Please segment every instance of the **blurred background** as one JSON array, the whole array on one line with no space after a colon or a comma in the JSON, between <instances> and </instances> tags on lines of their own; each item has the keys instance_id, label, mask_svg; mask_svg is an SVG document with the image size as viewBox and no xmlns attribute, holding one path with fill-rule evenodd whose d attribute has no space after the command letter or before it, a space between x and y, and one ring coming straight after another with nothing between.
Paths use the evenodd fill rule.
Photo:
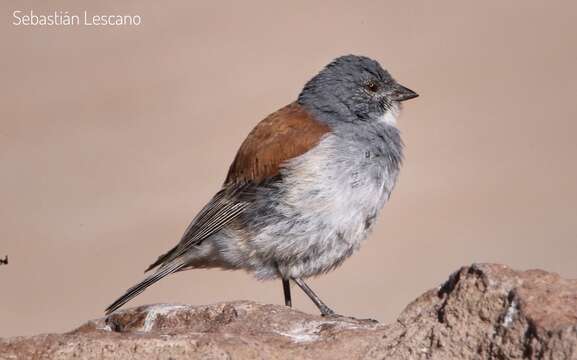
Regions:
<instances>
[{"instance_id":1,"label":"blurred background","mask_svg":"<svg viewBox=\"0 0 577 360\"><path fill-rule=\"evenodd\" d=\"M263 117L295 99L305 82L336 56L350 53L367 55L380 61L398 80L422 96L407 103L399 123L406 145L406 160L397 187L368 242L338 270L311 281L311 286L339 313L391 322L413 298L443 282L454 269L475 262L500 262L517 269L542 268L569 278L577 278L577 113L576 3L572 1L408 1L261 2L53 1L2 1L0 123L0 258L9 255L9 265L0 265L0 337L69 330L89 319L103 316L103 308L141 278L145 267L177 242L190 220L219 187L238 146L253 126ZM203 304L239 299L282 304L281 282L259 282L241 272L198 270L171 275L135 299L129 306L160 302ZM15 27L11 12L31 9L38 14L62 10L76 13L141 15L143 24L132 27ZM314 306L295 287L294 304L298 310L316 313Z\"/></svg>"}]
</instances>

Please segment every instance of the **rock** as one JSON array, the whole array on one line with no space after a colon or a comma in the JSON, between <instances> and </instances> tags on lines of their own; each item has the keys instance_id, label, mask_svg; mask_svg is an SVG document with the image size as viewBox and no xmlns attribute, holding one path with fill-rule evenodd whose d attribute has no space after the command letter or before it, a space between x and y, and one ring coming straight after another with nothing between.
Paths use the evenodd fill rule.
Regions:
<instances>
[{"instance_id":1,"label":"rock","mask_svg":"<svg viewBox=\"0 0 577 360\"><path fill-rule=\"evenodd\" d=\"M123 310L108 317L90 321L70 333L0 339L0 359L131 359L135 358L158 359L452 359L577 359L577 280L566 280L541 270L515 271L501 265L481 264L463 268L451 275L448 281L438 288L430 290L409 304L395 323L387 325L372 321L344 317L328 318L307 314L278 305L264 305L246 301L240 301L203 306L179 305L152 305Z\"/></svg>"}]
</instances>

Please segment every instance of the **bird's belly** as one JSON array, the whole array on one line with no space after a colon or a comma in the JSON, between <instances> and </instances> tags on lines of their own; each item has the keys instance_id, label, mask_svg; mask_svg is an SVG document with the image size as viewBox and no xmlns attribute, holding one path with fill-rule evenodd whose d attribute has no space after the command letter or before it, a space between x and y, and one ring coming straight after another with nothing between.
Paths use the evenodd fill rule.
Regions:
<instances>
[{"instance_id":1,"label":"bird's belly","mask_svg":"<svg viewBox=\"0 0 577 360\"><path fill-rule=\"evenodd\" d=\"M388 173L386 167L372 160L361 151L357 154L348 152L341 155L315 151L297 159L283 171L283 178L274 199L269 198L273 193L267 195L267 211L260 210L261 217L258 221L256 236L250 239L250 246L257 260L254 267L257 277L262 278L276 277L280 274L285 277L309 277L332 270L339 265L358 248L369 232L379 211L388 198L396 174ZM266 263L270 265L266 272L261 265Z\"/></svg>"},{"instance_id":2,"label":"bird's belly","mask_svg":"<svg viewBox=\"0 0 577 360\"><path fill-rule=\"evenodd\" d=\"M313 193L306 194L298 201L292 204L296 210L293 224L288 228L284 241L288 244L294 244L293 253L295 258L285 264L281 262L279 266L281 272L287 273L294 277L306 277L329 271L338 266L356 250L367 236L384 201L385 196L383 187L374 186L356 187L340 182L334 182L330 188Z\"/></svg>"}]
</instances>

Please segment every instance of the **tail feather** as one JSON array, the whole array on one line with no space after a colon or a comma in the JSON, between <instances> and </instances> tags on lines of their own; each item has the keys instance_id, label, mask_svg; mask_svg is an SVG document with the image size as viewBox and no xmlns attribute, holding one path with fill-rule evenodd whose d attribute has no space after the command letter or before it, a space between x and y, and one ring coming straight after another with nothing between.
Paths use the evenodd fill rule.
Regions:
<instances>
[{"instance_id":1,"label":"tail feather","mask_svg":"<svg viewBox=\"0 0 577 360\"><path fill-rule=\"evenodd\" d=\"M174 253L178 247L179 246L176 246L164 254L158 257L156 261L153 263L144 271L145 273L160 265L166 261Z\"/></svg>"},{"instance_id":2,"label":"tail feather","mask_svg":"<svg viewBox=\"0 0 577 360\"><path fill-rule=\"evenodd\" d=\"M105 313L107 315L113 312L144 291L147 288L163 278L168 275L182 269L185 265L182 261L176 260L176 261L169 263L162 267L156 272L152 274L147 277L142 281L134 286L128 289L124 295L123 295L106 308Z\"/></svg>"}]
</instances>

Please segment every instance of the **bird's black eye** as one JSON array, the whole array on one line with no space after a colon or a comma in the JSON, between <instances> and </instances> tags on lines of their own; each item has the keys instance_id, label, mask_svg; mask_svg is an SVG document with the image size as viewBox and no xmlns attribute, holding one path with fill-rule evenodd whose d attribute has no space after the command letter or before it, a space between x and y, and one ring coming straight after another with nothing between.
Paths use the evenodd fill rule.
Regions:
<instances>
[{"instance_id":1,"label":"bird's black eye","mask_svg":"<svg viewBox=\"0 0 577 360\"><path fill-rule=\"evenodd\" d=\"M378 91L379 89L379 85L377 82L373 81L367 81L369 82L365 83L365 87L368 91L373 92L373 93Z\"/></svg>"}]
</instances>

